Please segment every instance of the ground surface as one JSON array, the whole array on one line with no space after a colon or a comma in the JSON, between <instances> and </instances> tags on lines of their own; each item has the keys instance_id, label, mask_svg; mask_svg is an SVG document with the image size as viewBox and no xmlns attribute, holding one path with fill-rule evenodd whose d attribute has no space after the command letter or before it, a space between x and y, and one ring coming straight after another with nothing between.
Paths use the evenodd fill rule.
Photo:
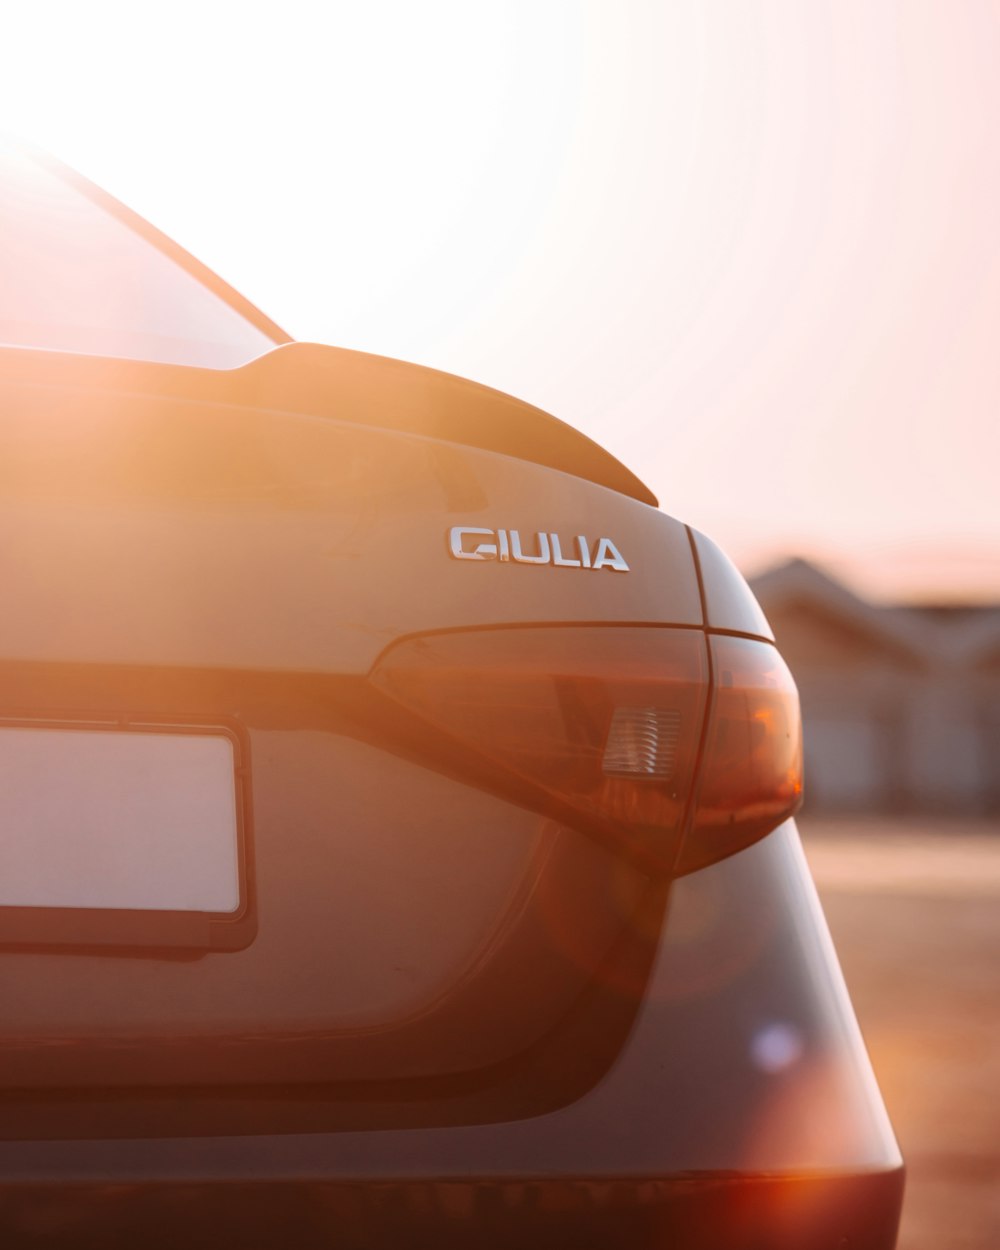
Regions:
<instances>
[{"instance_id":1,"label":"ground surface","mask_svg":"<svg viewBox=\"0 0 1000 1250\"><path fill-rule=\"evenodd\" d=\"M899 1250L1000 1250L1000 823L809 820L800 821L805 846L860 1021L908 1168L908 1183Z\"/></svg>"}]
</instances>

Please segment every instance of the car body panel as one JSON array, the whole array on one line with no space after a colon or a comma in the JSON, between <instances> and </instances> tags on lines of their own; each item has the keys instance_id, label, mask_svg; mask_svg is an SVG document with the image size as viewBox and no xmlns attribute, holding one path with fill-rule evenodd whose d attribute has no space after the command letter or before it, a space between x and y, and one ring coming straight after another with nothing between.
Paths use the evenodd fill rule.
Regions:
<instances>
[{"instance_id":1,"label":"car body panel","mask_svg":"<svg viewBox=\"0 0 1000 1250\"><path fill-rule=\"evenodd\" d=\"M0 927L0 1240L6 1245L726 1246L728 1250L891 1250L899 1215L903 1170L789 812L800 801L795 691L772 644L770 628L739 573L706 537L657 510L651 491L612 456L547 413L475 384L374 356L284 341L285 334L157 232L62 167L15 156L2 201L14 296L0 321L0 726L74 734L129 730L228 734L240 812L234 854L241 857L239 941L197 941L130 930L125 908L112 937L67 912L56 935L34 929L32 907L5 906L12 929ZM571 666L540 674L556 694L553 737L575 777L577 738L597 760L595 792L626 799L610 821L588 825L586 810L502 770L490 756L393 696L375 681L381 659L434 652L426 641L460 633L485 655L501 629L504 697L522 719L539 706L505 683L523 661L511 635L529 625L547 657L585 634L615 636L587 653L599 666L626 651L625 677L587 670L603 693L583 714ZM652 784L673 789L672 857L641 856L621 832ZM701 757L716 766L708 806L727 839L690 847L696 835ZM779 735L789 764L769 796L756 787L758 751ZM457 665L459 726L480 670ZM619 709L635 735L605 763ZM57 269L49 289L28 291L32 260ZM753 802L758 842L727 837ZM685 773L660 732L687 732ZM687 680L688 722L661 691ZM752 703L753 679L787 702ZM645 644L671 637L684 645L661 652Z\"/></svg>"},{"instance_id":2,"label":"car body panel","mask_svg":"<svg viewBox=\"0 0 1000 1250\"><path fill-rule=\"evenodd\" d=\"M675 883L654 969L633 1026L611 1067L592 1087L561 1109L512 1121L429 1128L322 1131L322 1110L311 1131L211 1136L123 1135L106 1100L90 1107L72 1128L59 1108L47 1107L49 1140L0 1143L0 1188L11 1192L13 1212L37 1210L42 1193L69 1204L65 1228L139 1227L148 1212L162 1207L174 1221L224 1210L230 1196L248 1186L274 1187L271 1213L288 1209L305 1222L303 1236L338 1227L365 1244L382 1244L378 1211L399 1186L400 1221L391 1225L397 1244L426 1244L461 1232L485 1243L507 1225L496 1216L499 1205L529 1243L615 1245L615 1232L633 1228L641 1246L669 1233L695 1248L728 1231L727 1245L786 1247L808 1234L808 1245L837 1247L849 1232L860 1246L891 1247L901 1192L901 1165L791 821L759 844ZM553 1226L546 1196L569 1220ZM596 1220L579 1244L582 1212ZM562 1046L562 1063L574 1057Z\"/></svg>"},{"instance_id":3,"label":"car body panel","mask_svg":"<svg viewBox=\"0 0 1000 1250\"><path fill-rule=\"evenodd\" d=\"M696 530L691 530L692 538L699 568L699 574L704 593L706 626L712 630L737 632L774 641L773 631L746 581L729 558L712 540Z\"/></svg>"},{"instance_id":4,"label":"car body panel","mask_svg":"<svg viewBox=\"0 0 1000 1250\"><path fill-rule=\"evenodd\" d=\"M595 620L700 625L701 605L686 530L679 523L609 489L529 463L434 439L299 413L42 385L12 386L1 393L0 474L3 516L0 566L9 602L0 627L0 656L10 661L95 663L347 673L365 673L388 644L407 633L488 624ZM445 539L455 525L560 533L569 545L577 534L611 538L630 563L630 572L451 560Z\"/></svg>"}]
</instances>

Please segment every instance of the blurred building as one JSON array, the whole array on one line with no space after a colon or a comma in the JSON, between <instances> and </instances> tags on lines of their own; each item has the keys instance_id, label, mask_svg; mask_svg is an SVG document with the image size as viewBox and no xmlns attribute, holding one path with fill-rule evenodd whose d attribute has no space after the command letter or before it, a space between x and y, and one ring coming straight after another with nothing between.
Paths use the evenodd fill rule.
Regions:
<instances>
[{"instance_id":1,"label":"blurred building","mask_svg":"<svg viewBox=\"0 0 1000 1250\"><path fill-rule=\"evenodd\" d=\"M805 728L807 809L861 812L926 811L979 814L1000 811L1000 606L877 606L861 598L809 562L794 559L751 580L751 585L769 619L800 690Z\"/></svg>"}]
</instances>

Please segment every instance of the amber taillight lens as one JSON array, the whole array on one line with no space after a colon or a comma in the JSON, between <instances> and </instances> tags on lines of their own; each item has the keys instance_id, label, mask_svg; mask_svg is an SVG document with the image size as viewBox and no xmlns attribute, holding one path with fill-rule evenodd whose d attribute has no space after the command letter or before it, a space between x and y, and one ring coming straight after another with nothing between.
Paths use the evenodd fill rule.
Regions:
<instances>
[{"instance_id":1,"label":"amber taillight lens","mask_svg":"<svg viewBox=\"0 0 1000 1250\"><path fill-rule=\"evenodd\" d=\"M798 716L794 687L773 646L739 639L711 639L711 645L739 643L732 653L724 645L713 653L713 662L732 677L732 686L712 688L707 637L698 630L627 626L492 629L419 636L391 646L370 676L377 688L491 766L499 782L523 802L621 844L657 869L689 871L755 840L798 806L798 789L790 806L790 754L782 727ZM692 846L704 834L707 859ZM747 722L741 739L733 720ZM776 745L782 748L770 764L768 755Z\"/></svg>"},{"instance_id":2,"label":"amber taillight lens","mask_svg":"<svg viewBox=\"0 0 1000 1250\"><path fill-rule=\"evenodd\" d=\"M743 638L715 635L710 638L713 675L713 698L690 833L687 837L677 869L683 874L720 859L759 839L797 811L802 801L802 734L798 694L790 672L773 644Z\"/></svg>"}]
</instances>

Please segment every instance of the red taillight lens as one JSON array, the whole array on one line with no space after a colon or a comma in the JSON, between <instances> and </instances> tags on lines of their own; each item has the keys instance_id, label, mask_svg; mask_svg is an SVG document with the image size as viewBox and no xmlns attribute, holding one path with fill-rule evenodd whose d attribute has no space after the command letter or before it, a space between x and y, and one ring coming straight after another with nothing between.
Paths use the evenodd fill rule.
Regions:
<instances>
[{"instance_id":1,"label":"red taillight lens","mask_svg":"<svg viewBox=\"0 0 1000 1250\"><path fill-rule=\"evenodd\" d=\"M389 649L372 674L372 682L383 692L492 765L527 805L540 807L557 818L622 842L656 867L689 871L705 862L683 835L690 824L710 686L705 634L662 627L584 627L512 628L422 636L402 642ZM725 638L711 643L738 644L733 655L723 646L714 656L717 665L727 664L735 685L716 690L701 788L712 816L702 823L700 802L695 822L705 833L710 858L719 858L762 835L794 807L768 790L776 778L789 785L785 757L768 767L768 716L790 715L791 680L772 646ZM742 716L749 723L741 743L752 750L752 762L735 763L741 748L732 722Z\"/></svg>"},{"instance_id":2,"label":"red taillight lens","mask_svg":"<svg viewBox=\"0 0 1000 1250\"><path fill-rule=\"evenodd\" d=\"M677 868L682 874L715 861L759 839L796 811L802 800L802 735L798 694L790 672L773 644L735 637L715 636L710 638L713 673L713 699L691 828Z\"/></svg>"},{"instance_id":3,"label":"red taillight lens","mask_svg":"<svg viewBox=\"0 0 1000 1250\"><path fill-rule=\"evenodd\" d=\"M618 627L504 629L419 637L391 648L377 668L372 679L386 693L532 787L536 794L525 801L537 803L538 791L547 796L553 814L625 840L638 851L669 863L679 846L703 722L707 690L707 660L704 637L696 631Z\"/></svg>"}]
</instances>

